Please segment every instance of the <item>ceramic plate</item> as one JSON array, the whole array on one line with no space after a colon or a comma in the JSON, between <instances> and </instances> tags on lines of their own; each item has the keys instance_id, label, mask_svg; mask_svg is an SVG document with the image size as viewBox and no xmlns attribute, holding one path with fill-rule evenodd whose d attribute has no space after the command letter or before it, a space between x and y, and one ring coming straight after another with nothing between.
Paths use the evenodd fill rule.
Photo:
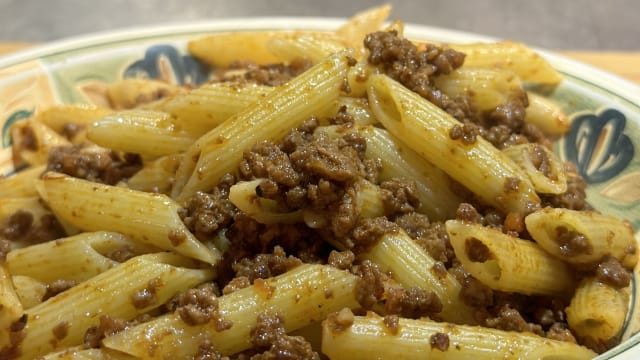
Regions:
<instances>
[{"instance_id":1,"label":"ceramic plate","mask_svg":"<svg viewBox=\"0 0 640 360\"><path fill-rule=\"evenodd\" d=\"M0 59L0 126L2 130L0 157L0 174L9 174L17 170L12 165L8 129L13 122L29 116L36 108L58 103L94 103L104 101L104 85L123 78L134 77L160 78L180 84L198 84L206 81L208 68L186 53L186 40L211 32L259 29L293 29L334 30L345 20L340 19L294 18L276 18L258 19L252 18L127 30L62 41L9 56ZM586 65L546 52L541 52L565 76L564 80L549 96L561 103L573 120L569 134L556 143L556 150L563 159L573 161L588 184L588 201L600 211L629 220L636 230L640 227L640 88L619 78ZM637 296L638 276L634 276L630 310L623 336L625 342L598 358L630 359L640 357L640 303ZM423 26L408 25L405 32L408 37L422 40L457 43L488 40L492 39L476 35Z\"/></svg>"}]
</instances>

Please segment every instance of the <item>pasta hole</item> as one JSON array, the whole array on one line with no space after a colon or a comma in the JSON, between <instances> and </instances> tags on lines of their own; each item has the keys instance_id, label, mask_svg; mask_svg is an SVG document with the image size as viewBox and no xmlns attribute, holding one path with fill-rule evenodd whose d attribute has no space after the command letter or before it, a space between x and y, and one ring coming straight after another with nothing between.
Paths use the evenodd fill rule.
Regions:
<instances>
[{"instance_id":1,"label":"pasta hole","mask_svg":"<svg viewBox=\"0 0 640 360\"><path fill-rule=\"evenodd\" d=\"M593 253L593 248L587 236L571 228L562 225L553 228L549 236L559 245L559 249L562 255L568 257L572 257L584 254L588 255Z\"/></svg>"}]
</instances>

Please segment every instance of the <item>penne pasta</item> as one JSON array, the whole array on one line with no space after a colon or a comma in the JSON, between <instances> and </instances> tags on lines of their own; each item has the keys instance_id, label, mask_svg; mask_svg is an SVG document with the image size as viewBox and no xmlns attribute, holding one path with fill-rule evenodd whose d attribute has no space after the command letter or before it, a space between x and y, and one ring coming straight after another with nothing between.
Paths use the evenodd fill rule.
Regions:
<instances>
[{"instance_id":1,"label":"penne pasta","mask_svg":"<svg viewBox=\"0 0 640 360\"><path fill-rule=\"evenodd\" d=\"M273 91L273 87L249 84L223 83L213 83L197 88L171 98L159 106L160 110L167 112L177 119L182 127L195 134L202 134L207 132L219 125L232 116L244 110L262 99Z\"/></svg>"},{"instance_id":2,"label":"penne pasta","mask_svg":"<svg viewBox=\"0 0 640 360\"><path fill-rule=\"evenodd\" d=\"M580 211L558 208L545 208L528 215L525 220L527 230L533 239L547 252L557 258L573 264L580 264L591 265L610 255L621 261L626 267L631 268L636 264L638 257L637 247L632 228L626 223L615 218L592 211Z\"/></svg>"},{"instance_id":3,"label":"penne pasta","mask_svg":"<svg viewBox=\"0 0 640 360\"><path fill-rule=\"evenodd\" d=\"M287 332L301 328L312 323L321 321L328 314L344 307L355 309L359 307L355 297L356 276L329 266L307 264L303 264L281 275L265 280L256 280L252 286L218 297L218 312L223 319L231 324L227 330L216 331L215 318L202 325L188 325L176 314L169 314L126 330L104 340L105 347L148 359L181 358L190 358L196 353L199 344L206 340L222 355L230 355L251 347L250 338L251 329L256 325L258 315L265 311L280 316Z\"/></svg>"},{"instance_id":4,"label":"penne pasta","mask_svg":"<svg viewBox=\"0 0 640 360\"><path fill-rule=\"evenodd\" d=\"M317 63L329 56L345 49L345 44L337 35L330 33L306 33L298 32L296 33L284 33L280 36L274 36L266 45L270 52L277 56L280 61L291 62L296 60L305 59L313 63Z\"/></svg>"},{"instance_id":5,"label":"penne pasta","mask_svg":"<svg viewBox=\"0 0 640 360\"><path fill-rule=\"evenodd\" d=\"M170 192L177 169L182 159L182 155L174 154L161 157L145 163L142 168L126 181L126 186L131 189L140 191L167 194Z\"/></svg>"},{"instance_id":6,"label":"penne pasta","mask_svg":"<svg viewBox=\"0 0 640 360\"><path fill-rule=\"evenodd\" d=\"M526 109L525 121L536 126L547 135L553 137L558 137L568 132L570 125L570 121L560 106L552 100L532 92L527 92L528 101L529 105Z\"/></svg>"},{"instance_id":7,"label":"penne pasta","mask_svg":"<svg viewBox=\"0 0 640 360\"><path fill-rule=\"evenodd\" d=\"M297 210L288 212L279 212L275 201L270 199L262 198L256 193L256 189L264 179L255 179L257 180L239 182L230 187L229 194L229 200L240 210L260 223L265 224L275 224L280 223L287 224L291 224L303 221L303 215L301 210Z\"/></svg>"},{"instance_id":8,"label":"penne pasta","mask_svg":"<svg viewBox=\"0 0 640 360\"><path fill-rule=\"evenodd\" d=\"M117 231L137 242L154 246L213 264L221 257L219 251L214 248L209 248L200 242L188 230L178 215L179 205L166 196L95 183L55 173L46 173L43 182L43 196L56 216L85 231Z\"/></svg>"},{"instance_id":9,"label":"penne pasta","mask_svg":"<svg viewBox=\"0 0 640 360\"><path fill-rule=\"evenodd\" d=\"M11 127L12 147L13 156L23 161L32 166L36 166L46 164L50 151L53 147L69 145L71 144L67 139L42 123L32 118L25 120L21 120L13 123Z\"/></svg>"},{"instance_id":10,"label":"penne pasta","mask_svg":"<svg viewBox=\"0 0 640 360\"><path fill-rule=\"evenodd\" d=\"M460 296L461 286L455 278L444 269L438 272L438 263L422 248L418 245L403 231L399 230L398 232L382 235L376 244L362 256L380 265L383 271L392 273L395 280L406 288L415 287L432 291L437 295L442 303L442 312L438 314L442 320L455 323L466 324L475 323L473 316L473 309L464 303Z\"/></svg>"},{"instance_id":11,"label":"penne pasta","mask_svg":"<svg viewBox=\"0 0 640 360\"><path fill-rule=\"evenodd\" d=\"M38 166L34 166L21 171L8 177L0 177L0 197L4 198L11 197L28 197L37 196L37 192L35 188L35 184L37 180L45 171L45 165L40 165Z\"/></svg>"},{"instance_id":12,"label":"penne pasta","mask_svg":"<svg viewBox=\"0 0 640 360\"><path fill-rule=\"evenodd\" d=\"M48 354L40 358L43 360L135 360L136 358L129 355L103 349L85 349L82 345L77 347L73 347L60 351Z\"/></svg>"},{"instance_id":13,"label":"penne pasta","mask_svg":"<svg viewBox=\"0 0 640 360\"><path fill-rule=\"evenodd\" d=\"M107 97L112 108L117 110L130 109L143 104L149 103L180 92L179 88L171 83L176 83L176 79L164 79L162 81L140 78L127 78L114 83L107 86L106 93Z\"/></svg>"},{"instance_id":14,"label":"penne pasta","mask_svg":"<svg viewBox=\"0 0 640 360\"><path fill-rule=\"evenodd\" d=\"M46 284L58 280L75 281L79 282L87 280L120 264L115 258L122 256L130 257L148 252L155 252L159 249L149 246L145 246L131 241L119 233L111 232L88 232L57 240L14 250L7 255L6 263L12 275L20 275L27 276Z\"/></svg>"},{"instance_id":15,"label":"penne pasta","mask_svg":"<svg viewBox=\"0 0 640 360\"><path fill-rule=\"evenodd\" d=\"M184 162L180 166L172 193L172 198L183 201L198 191L210 189L214 186L222 175L232 172L242 158L242 153L256 143L266 140L276 140L284 136L287 132L312 116L325 113L337 98L349 65L348 52L343 52L332 56L282 86L254 106L226 121L197 140L188 151ZM252 131L258 127L262 131Z\"/></svg>"},{"instance_id":16,"label":"penne pasta","mask_svg":"<svg viewBox=\"0 0 640 360\"><path fill-rule=\"evenodd\" d=\"M335 137L347 135L350 131L355 131L366 139L367 143L365 156L370 159L379 160L382 164L379 174L380 180L384 181L396 178L412 179L415 183L420 204L417 210L428 215L430 219L436 220L454 217L458 205L462 200L450 187L451 180L445 173L425 160L386 130L370 126L366 127L344 128L332 126L330 127L320 127L316 131Z\"/></svg>"},{"instance_id":17,"label":"penne pasta","mask_svg":"<svg viewBox=\"0 0 640 360\"><path fill-rule=\"evenodd\" d=\"M468 67L464 66L447 74L440 75L434 79L435 86L447 95L453 98L457 96L468 96L480 111L487 111L495 109L497 106L506 103L513 96L523 91L520 80L516 74L510 70L473 67Z\"/></svg>"},{"instance_id":18,"label":"penne pasta","mask_svg":"<svg viewBox=\"0 0 640 360\"><path fill-rule=\"evenodd\" d=\"M23 315L23 306L14 288L11 275L5 264L0 264L0 349L10 346L10 326Z\"/></svg>"},{"instance_id":19,"label":"penne pasta","mask_svg":"<svg viewBox=\"0 0 640 360\"><path fill-rule=\"evenodd\" d=\"M362 43L362 39L368 34L381 29L385 21L389 16L391 12L391 5L385 4L380 6L374 7L361 12L358 12L336 30L336 35L344 39L346 45L355 49L362 55L363 51Z\"/></svg>"},{"instance_id":20,"label":"penne pasta","mask_svg":"<svg viewBox=\"0 0 640 360\"><path fill-rule=\"evenodd\" d=\"M625 321L629 300L627 295L624 290L615 288L599 281L595 278L585 278L577 288L569 306L566 310L567 318L568 323L579 338L589 340L605 347L608 342L619 335L623 327Z\"/></svg>"},{"instance_id":21,"label":"penne pasta","mask_svg":"<svg viewBox=\"0 0 640 360\"><path fill-rule=\"evenodd\" d=\"M498 230L476 224L455 220L448 220L445 225L456 256L469 273L484 284L495 290L520 293L529 295L534 294L561 296L565 296L573 290L575 281L572 270L564 263L552 257L533 242L516 238L505 234Z\"/></svg>"},{"instance_id":22,"label":"penne pasta","mask_svg":"<svg viewBox=\"0 0 640 360\"><path fill-rule=\"evenodd\" d=\"M509 359L556 359L560 358L570 360L590 359L596 355L591 351L573 343L548 339L529 333L519 333L471 326L457 325L426 320L414 320L400 318L394 330L385 324L385 318L369 313L365 316L354 316L351 324L347 326L329 319L323 322L322 351L332 360L383 359L396 360L431 359L462 359L477 360L502 358Z\"/></svg>"},{"instance_id":23,"label":"penne pasta","mask_svg":"<svg viewBox=\"0 0 640 360\"><path fill-rule=\"evenodd\" d=\"M24 309L28 309L41 303L47 291L47 285L28 276L14 275L12 278L14 288L21 304Z\"/></svg>"},{"instance_id":24,"label":"penne pasta","mask_svg":"<svg viewBox=\"0 0 640 360\"><path fill-rule=\"evenodd\" d=\"M479 136L473 144L466 144L461 141L451 139L449 133L453 127L459 125L458 121L436 106L388 77L381 75L374 75L370 80L369 101L373 112L386 129L425 159L444 171L454 179L462 184L487 203L507 212L527 213L539 205L539 199L526 176L518 166L510 159Z\"/></svg>"},{"instance_id":25,"label":"penne pasta","mask_svg":"<svg viewBox=\"0 0 640 360\"><path fill-rule=\"evenodd\" d=\"M566 192L567 186L567 176L564 167L564 165L554 153L543 145L530 143L511 146L501 150L508 156L526 173L537 193L548 194L561 194Z\"/></svg>"},{"instance_id":26,"label":"penne pasta","mask_svg":"<svg viewBox=\"0 0 640 360\"><path fill-rule=\"evenodd\" d=\"M543 57L530 48L521 43L509 41L501 41L503 42L491 43L451 44L450 47L458 51L465 53L465 66L470 67L482 67L489 68L508 69L514 71L524 82L530 82L554 85L559 83L562 79L562 75L555 70Z\"/></svg>"},{"instance_id":27,"label":"penne pasta","mask_svg":"<svg viewBox=\"0 0 640 360\"><path fill-rule=\"evenodd\" d=\"M115 150L139 154L144 157L154 157L183 152L195 141L196 135L183 130L169 114L163 112L148 110L129 110L115 113L104 117L97 121L93 122L87 130L87 138L98 145Z\"/></svg>"},{"instance_id":28,"label":"penne pasta","mask_svg":"<svg viewBox=\"0 0 640 360\"><path fill-rule=\"evenodd\" d=\"M213 277L213 271L209 269L188 268L184 266L193 266L189 261L177 255L165 253L138 256L121 265L94 277L28 310L23 339L17 346L20 352L20 359L29 359L43 355L54 350L81 344L86 330L98 323L100 315L105 314L124 319L129 319L161 305L178 292L187 289Z\"/></svg>"}]
</instances>

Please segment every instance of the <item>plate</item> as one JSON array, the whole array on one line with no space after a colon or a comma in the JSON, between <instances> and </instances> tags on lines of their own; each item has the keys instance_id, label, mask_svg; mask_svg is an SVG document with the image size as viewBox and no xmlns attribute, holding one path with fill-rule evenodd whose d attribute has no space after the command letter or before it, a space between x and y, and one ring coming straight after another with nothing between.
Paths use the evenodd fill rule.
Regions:
<instances>
[{"instance_id":1,"label":"plate","mask_svg":"<svg viewBox=\"0 0 640 360\"><path fill-rule=\"evenodd\" d=\"M246 18L125 30L82 37L54 43L0 58L0 128L2 132L0 155L0 174L7 175L17 171L12 165L8 129L13 122L30 116L37 108L59 103L84 103L99 102L104 85L126 77L160 78L180 84L198 84L206 81L207 68L186 52L186 41L197 36L214 32L245 30L290 29L333 30L343 23L344 19L310 18ZM548 95L559 102L573 121L568 134L556 143L555 149L562 159L573 161L589 185L587 199L597 210L628 220L636 230L640 228L640 88L624 80L594 68L545 51L540 51L565 77L564 81ZM637 268L632 283L631 309L625 325L622 344L597 358L600 359L630 359L640 354L640 304L638 289L639 272ZM414 39L450 43L459 43L496 40L484 36L418 25L406 25L405 36Z\"/></svg>"}]
</instances>

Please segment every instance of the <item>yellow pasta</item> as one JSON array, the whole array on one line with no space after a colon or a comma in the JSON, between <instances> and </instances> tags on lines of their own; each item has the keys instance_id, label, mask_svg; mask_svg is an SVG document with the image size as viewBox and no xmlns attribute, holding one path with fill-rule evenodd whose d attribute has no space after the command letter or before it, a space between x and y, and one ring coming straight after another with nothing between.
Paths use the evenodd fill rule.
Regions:
<instances>
[{"instance_id":1,"label":"yellow pasta","mask_svg":"<svg viewBox=\"0 0 640 360\"><path fill-rule=\"evenodd\" d=\"M178 215L179 205L165 195L148 193L95 183L54 173L47 173L43 181L43 192L47 203L58 217L85 231L117 231L138 242L177 252L183 255L214 264L221 256L216 248L209 248L199 241L188 230Z\"/></svg>"},{"instance_id":2,"label":"yellow pasta","mask_svg":"<svg viewBox=\"0 0 640 360\"><path fill-rule=\"evenodd\" d=\"M104 314L125 319L129 319L161 305L178 292L189 288L212 278L213 274L211 270L188 268L184 266L194 266L180 256L166 253L138 256L121 265L92 278L28 310L26 324L24 328L25 336L19 346L21 359L29 359L57 349L80 344L87 329L98 323L100 315Z\"/></svg>"},{"instance_id":3,"label":"yellow pasta","mask_svg":"<svg viewBox=\"0 0 640 360\"><path fill-rule=\"evenodd\" d=\"M25 120L21 120L14 123L11 128L11 135L13 143L12 150L14 157L17 157L31 166L46 164L50 150L54 147L68 145L72 144L67 139L39 121L32 118Z\"/></svg>"},{"instance_id":4,"label":"yellow pasta","mask_svg":"<svg viewBox=\"0 0 640 360\"><path fill-rule=\"evenodd\" d=\"M365 316L355 316L351 325L345 327L328 320L323 323L322 350L331 360L372 359L406 360L415 359L467 359L474 360L503 358L508 359L567 359L572 360L589 359L596 355L592 351L572 343L548 339L529 333L518 333L478 327L459 325L423 320L400 319L397 326L397 333L387 325L382 317L371 314ZM444 345L438 345L435 339L446 342L446 349Z\"/></svg>"},{"instance_id":5,"label":"yellow pasta","mask_svg":"<svg viewBox=\"0 0 640 360\"><path fill-rule=\"evenodd\" d=\"M539 199L525 174L507 157L479 136L473 144L465 144L459 140L451 139L449 133L454 126L459 126L459 122L441 109L393 80L383 75L374 75L370 81L369 99L374 114L387 130L424 158L444 171L488 203L505 211L525 213L539 203Z\"/></svg>"},{"instance_id":6,"label":"yellow pasta","mask_svg":"<svg viewBox=\"0 0 640 360\"><path fill-rule=\"evenodd\" d=\"M11 197L29 197L36 196L37 192L35 186L36 181L44 171L46 167L44 164L39 166L33 166L8 177L0 178L0 197L4 198Z\"/></svg>"},{"instance_id":7,"label":"yellow pasta","mask_svg":"<svg viewBox=\"0 0 640 360\"><path fill-rule=\"evenodd\" d=\"M632 229L628 224L618 219L592 211L578 211L559 208L545 208L529 215L524 219L527 229L533 239L548 253L564 261L574 264L594 264L608 255L615 257L628 267L632 267L637 262L638 256L637 246Z\"/></svg>"},{"instance_id":8,"label":"yellow pasta","mask_svg":"<svg viewBox=\"0 0 640 360\"><path fill-rule=\"evenodd\" d=\"M233 117L200 138L187 152L186 160L178 170L177 179L172 191L172 198L183 200L199 191L212 188L222 175L233 171L235 165L240 161L243 152L254 144L264 140L276 140L284 136L290 129L299 125L313 115L323 114L337 98L349 65L348 52L343 52L328 58L276 90L253 107ZM254 131L257 127L262 131Z\"/></svg>"},{"instance_id":9,"label":"yellow pasta","mask_svg":"<svg viewBox=\"0 0 640 360\"><path fill-rule=\"evenodd\" d=\"M526 114L525 121L536 126L546 134L553 137L557 137L563 135L569 130L570 122L568 117L557 103L550 99L532 92L527 93L529 105L526 109Z\"/></svg>"},{"instance_id":10,"label":"yellow pasta","mask_svg":"<svg viewBox=\"0 0 640 360\"><path fill-rule=\"evenodd\" d=\"M468 272L486 285L493 289L509 292L516 292L526 294L539 294L560 296L565 295L573 290L574 279L571 269L562 262L552 257L544 251L535 243L506 235L498 230L457 220L448 220L445 225L457 257Z\"/></svg>"},{"instance_id":11,"label":"yellow pasta","mask_svg":"<svg viewBox=\"0 0 640 360\"><path fill-rule=\"evenodd\" d=\"M567 188L567 176L563 164L560 160L552 151L541 145L528 143L530 144L524 144L514 145L503 149L503 152L513 160L527 175L537 193L546 194L561 194L566 192Z\"/></svg>"},{"instance_id":12,"label":"yellow pasta","mask_svg":"<svg viewBox=\"0 0 640 360\"><path fill-rule=\"evenodd\" d=\"M322 320L328 314L344 307L358 308L354 290L358 279L355 275L328 266L307 264L303 264L281 275L262 281L256 281L252 286L232 292L217 299L220 317L231 323L231 327L223 331L215 331L216 318L203 325L188 325L176 314L169 314L126 330L104 340L105 347L148 359L181 358L192 357L200 344L207 338L216 350L227 356L251 347L249 338L251 328L256 324L257 316L265 311L280 316L287 331L291 331Z\"/></svg>"}]
</instances>

